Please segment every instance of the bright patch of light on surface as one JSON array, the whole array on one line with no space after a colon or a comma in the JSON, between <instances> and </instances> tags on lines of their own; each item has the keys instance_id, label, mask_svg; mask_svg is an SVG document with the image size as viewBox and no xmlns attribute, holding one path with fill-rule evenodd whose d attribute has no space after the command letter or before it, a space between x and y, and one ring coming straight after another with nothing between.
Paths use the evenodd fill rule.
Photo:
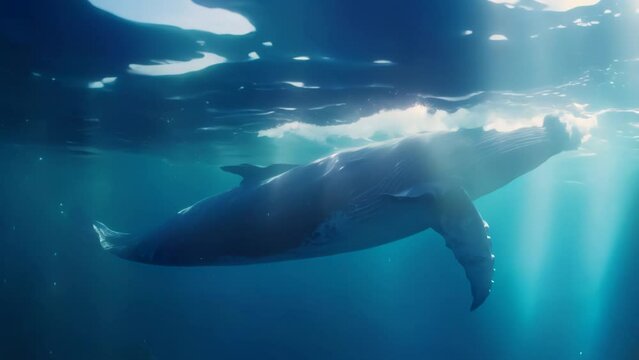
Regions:
<instances>
[{"instance_id":1,"label":"bright patch of light on surface","mask_svg":"<svg viewBox=\"0 0 639 360\"><path fill-rule=\"evenodd\" d=\"M336 103L334 104L330 104L318 106L308 108L308 110L313 110L313 111L317 110L321 110L333 107L339 107L347 105L346 103Z\"/></svg>"},{"instance_id":2,"label":"bright patch of light on surface","mask_svg":"<svg viewBox=\"0 0 639 360\"><path fill-rule=\"evenodd\" d=\"M284 81L283 83L297 88L312 89L317 89L320 87L318 86L314 86L306 85L305 83L297 81Z\"/></svg>"},{"instance_id":3,"label":"bright patch of light on surface","mask_svg":"<svg viewBox=\"0 0 639 360\"><path fill-rule=\"evenodd\" d=\"M104 88L104 83L100 81L89 82L88 87L90 89L99 89Z\"/></svg>"},{"instance_id":4,"label":"bright patch of light on surface","mask_svg":"<svg viewBox=\"0 0 639 360\"><path fill-rule=\"evenodd\" d=\"M255 31L255 27L251 24L249 20L240 14L219 8L211 8L199 5L190 0L167 0L159 2L154 0L88 0L93 6L124 19L140 23L172 26L186 30L198 30L220 35L244 35Z\"/></svg>"},{"instance_id":5,"label":"bright patch of light on surface","mask_svg":"<svg viewBox=\"0 0 639 360\"><path fill-rule=\"evenodd\" d=\"M539 37L539 34L534 34L530 36L531 39L535 39Z\"/></svg>"},{"instance_id":6,"label":"bright patch of light on surface","mask_svg":"<svg viewBox=\"0 0 639 360\"><path fill-rule=\"evenodd\" d=\"M101 79L103 80L89 82L87 86L90 89L101 89L105 87L105 85L109 85L114 83L117 79L117 77L105 77Z\"/></svg>"},{"instance_id":7,"label":"bright patch of light on surface","mask_svg":"<svg viewBox=\"0 0 639 360\"><path fill-rule=\"evenodd\" d=\"M612 12L612 10L611 9L607 9L602 13L607 14L611 14Z\"/></svg>"},{"instance_id":8,"label":"bright patch of light on surface","mask_svg":"<svg viewBox=\"0 0 639 360\"><path fill-rule=\"evenodd\" d=\"M541 126L545 115L541 113L530 115L524 114L518 117L509 113L496 113L489 106L473 111L461 109L452 114L441 110L430 112L426 106L419 104L404 110L385 110L373 115L364 117L353 123L323 126L296 121L285 123L276 127L260 131L257 135L261 137L280 138L291 135L322 143L338 138L346 138L370 141L374 137L381 139L395 138L430 131L453 131L459 128L471 128L482 127L487 130L508 131L530 126ZM570 119L562 115L561 119L570 126Z\"/></svg>"},{"instance_id":9,"label":"bright patch of light on surface","mask_svg":"<svg viewBox=\"0 0 639 360\"><path fill-rule=\"evenodd\" d=\"M283 124L273 128L260 131L257 136L263 137L280 138L286 135L294 135L314 141L325 142L331 138L347 138L363 140L367 140L375 136L386 138L392 138L410 135L426 131L433 131L454 130L462 127L466 128L483 127L500 131L505 131L527 126L537 126L543 122L543 114L530 117L523 116L519 118L506 115L487 113L493 110L483 109L475 112L464 109L451 113L439 110L433 113L425 106L420 104L406 109L384 110L378 113L361 118L353 123L323 126L296 121Z\"/></svg>"},{"instance_id":10,"label":"bright patch of light on surface","mask_svg":"<svg viewBox=\"0 0 639 360\"><path fill-rule=\"evenodd\" d=\"M374 64L387 65L393 64L393 62L389 60L382 59L378 59L373 61Z\"/></svg>"},{"instance_id":11,"label":"bright patch of light on surface","mask_svg":"<svg viewBox=\"0 0 639 360\"><path fill-rule=\"evenodd\" d=\"M294 87L302 88L306 85L302 82L294 81L286 81L283 83L290 85Z\"/></svg>"},{"instance_id":12,"label":"bright patch of light on surface","mask_svg":"<svg viewBox=\"0 0 639 360\"><path fill-rule=\"evenodd\" d=\"M473 31L471 30L465 30L462 34L462 35L467 36L472 35L473 33Z\"/></svg>"},{"instance_id":13,"label":"bright patch of light on surface","mask_svg":"<svg viewBox=\"0 0 639 360\"><path fill-rule=\"evenodd\" d=\"M577 19L573 21L573 23L578 26L583 27L589 27L594 25L598 25L600 22L596 20L590 21L585 21L580 18Z\"/></svg>"},{"instance_id":14,"label":"bright patch of light on surface","mask_svg":"<svg viewBox=\"0 0 639 360\"><path fill-rule=\"evenodd\" d=\"M306 61L310 60L310 57L306 56L297 56L292 58L294 59L292 60L301 61Z\"/></svg>"},{"instance_id":15,"label":"bright patch of light on surface","mask_svg":"<svg viewBox=\"0 0 639 360\"><path fill-rule=\"evenodd\" d=\"M506 35L501 34L493 34L489 36L489 40L494 41L505 41L509 39L505 36Z\"/></svg>"},{"instance_id":16,"label":"bright patch of light on surface","mask_svg":"<svg viewBox=\"0 0 639 360\"><path fill-rule=\"evenodd\" d=\"M105 77L100 81L104 84L109 84L114 83L117 79L117 77Z\"/></svg>"},{"instance_id":17,"label":"bright patch of light on surface","mask_svg":"<svg viewBox=\"0 0 639 360\"><path fill-rule=\"evenodd\" d=\"M248 55L251 60L255 60L260 59L260 57L258 53L254 51L253 51L248 54Z\"/></svg>"},{"instance_id":18,"label":"bright patch of light on surface","mask_svg":"<svg viewBox=\"0 0 639 360\"><path fill-rule=\"evenodd\" d=\"M545 5L543 10L548 11L563 12L571 10L578 7L587 6L592 6L598 4L601 0L534 0L541 4Z\"/></svg>"},{"instance_id":19,"label":"bright patch of light on surface","mask_svg":"<svg viewBox=\"0 0 639 360\"><path fill-rule=\"evenodd\" d=\"M374 115L364 117L353 123L328 126L322 126L294 121L273 128L260 131L257 136L263 137L280 138L287 134L291 134L315 141L324 142L329 138L336 137L346 137L354 139L368 139L377 133L384 133L394 137L400 136L407 133L414 133L426 130L447 130L446 124L429 119L427 108L421 104L405 110L395 110L383 111Z\"/></svg>"},{"instance_id":20,"label":"bright patch of light on surface","mask_svg":"<svg viewBox=\"0 0 639 360\"><path fill-rule=\"evenodd\" d=\"M600 0L533 0L543 6L543 11L565 12L578 7L586 6L590 6L598 4ZM510 9L518 8L529 11L536 10L532 7L527 5L522 5L519 0L487 0L491 3L503 5Z\"/></svg>"},{"instance_id":21,"label":"bright patch of light on surface","mask_svg":"<svg viewBox=\"0 0 639 360\"><path fill-rule=\"evenodd\" d=\"M215 54L206 52L199 52L203 55L202 57L184 61L178 61L168 60L162 61L157 64L148 65L132 64L129 65L129 72L138 75L156 76L179 75L200 71L214 65L226 62L225 58Z\"/></svg>"},{"instance_id":22,"label":"bright patch of light on surface","mask_svg":"<svg viewBox=\"0 0 639 360\"><path fill-rule=\"evenodd\" d=\"M457 101L462 101L471 99L475 97L476 96L481 95L485 93L484 91L478 91L466 95L460 96L444 96L422 95L418 95L421 97L425 99L436 99L454 102Z\"/></svg>"},{"instance_id":23,"label":"bright patch of light on surface","mask_svg":"<svg viewBox=\"0 0 639 360\"><path fill-rule=\"evenodd\" d=\"M461 108L452 113L441 110L434 110L420 103L405 109L384 110L375 114L363 117L354 122L323 126L297 121L288 122L259 132L260 137L279 138L292 135L310 140L324 143L330 140L339 138L357 140L380 140L411 135L426 131L453 131L460 128L474 128L481 127L487 130L509 131L524 127L542 126L545 116L550 114L558 116L571 136L578 136L584 141L588 141L592 129L597 126L599 116L613 110L604 110L596 112L587 112L588 104L578 104L566 105L565 111L557 111L554 107L534 106L527 102L520 106L512 105L496 108L494 103L487 102L476 105L470 108ZM463 96L453 97L419 96L426 99L446 99L452 102L459 101L466 101L483 93L477 92ZM287 84L297 87L306 87L300 82L287 82ZM504 93L500 96L520 96L517 94Z\"/></svg>"},{"instance_id":24,"label":"bright patch of light on surface","mask_svg":"<svg viewBox=\"0 0 639 360\"><path fill-rule=\"evenodd\" d=\"M273 44L271 41L264 41L266 42L262 42L262 45L266 47L270 47L274 45Z\"/></svg>"}]
</instances>

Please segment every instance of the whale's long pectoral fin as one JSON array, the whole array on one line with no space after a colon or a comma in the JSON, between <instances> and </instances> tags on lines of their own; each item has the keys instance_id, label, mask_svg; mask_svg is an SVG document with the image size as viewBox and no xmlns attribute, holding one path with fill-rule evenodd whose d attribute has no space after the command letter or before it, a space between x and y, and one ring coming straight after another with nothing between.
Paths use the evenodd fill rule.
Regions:
<instances>
[{"instance_id":1,"label":"whale's long pectoral fin","mask_svg":"<svg viewBox=\"0 0 639 360\"><path fill-rule=\"evenodd\" d=\"M437 201L440 212L439 223L433 228L444 237L447 245L453 252L456 258L464 268L467 277L470 283L473 300L471 307L471 311L480 306L489 295L492 283L494 257L491 250L492 246L490 237L488 233L488 226L484 221L465 190L460 187L455 187L440 194Z\"/></svg>"},{"instance_id":2,"label":"whale's long pectoral fin","mask_svg":"<svg viewBox=\"0 0 639 360\"><path fill-rule=\"evenodd\" d=\"M221 170L241 176L242 180L241 185L249 185L258 183L262 181L283 173L299 165L285 164L274 164L264 167L248 164L239 164L241 165L222 166Z\"/></svg>"}]
</instances>

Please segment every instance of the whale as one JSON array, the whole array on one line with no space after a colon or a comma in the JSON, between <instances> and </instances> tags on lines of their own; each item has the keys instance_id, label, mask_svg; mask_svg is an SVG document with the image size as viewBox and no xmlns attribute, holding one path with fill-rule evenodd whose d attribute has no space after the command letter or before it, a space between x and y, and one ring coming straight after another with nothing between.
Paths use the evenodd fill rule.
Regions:
<instances>
[{"instance_id":1,"label":"whale","mask_svg":"<svg viewBox=\"0 0 639 360\"><path fill-rule=\"evenodd\" d=\"M439 233L465 271L472 295L471 311L483 304L491 290L495 259L488 225L472 202L476 199L494 191L536 168L551 157L564 151L577 149L581 142L581 134L555 116L545 116L542 126L531 126L509 131L485 130L481 128L421 133L353 149L343 150L304 165L282 164L259 166L244 164L221 167L223 171L241 176L241 183L233 189L204 199L178 212L158 226L140 235L114 231L98 220L93 225L103 249L125 259L142 263L173 266L238 265L318 257L366 249L402 239L429 229Z\"/></svg>"}]
</instances>

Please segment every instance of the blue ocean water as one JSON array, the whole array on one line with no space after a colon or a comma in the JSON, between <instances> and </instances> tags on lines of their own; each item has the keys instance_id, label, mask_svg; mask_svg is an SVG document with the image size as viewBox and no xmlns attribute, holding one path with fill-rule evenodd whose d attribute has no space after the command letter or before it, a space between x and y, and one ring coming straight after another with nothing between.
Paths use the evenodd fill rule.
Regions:
<instances>
[{"instance_id":1,"label":"blue ocean water","mask_svg":"<svg viewBox=\"0 0 639 360\"><path fill-rule=\"evenodd\" d=\"M161 2L108 0L2 2L0 20L0 200L0 359L639 359L639 262L639 40L639 4L635 1L578 0L440 1L256 1L174 0ZM205 267L161 267L130 262L103 251L91 226L96 219L130 232L146 229L194 202L237 186L240 178L220 170L220 166L238 164L306 163L341 150L423 132L478 127L503 131L540 124L546 114L556 115L587 135L580 149L556 155L538 168L474 203L490 225L496 264L492 293L478 310L468 311L471 298L464 272L438 234L431 230L383 246L322 258L241 266Z\"/></svg>"}]
</instances>

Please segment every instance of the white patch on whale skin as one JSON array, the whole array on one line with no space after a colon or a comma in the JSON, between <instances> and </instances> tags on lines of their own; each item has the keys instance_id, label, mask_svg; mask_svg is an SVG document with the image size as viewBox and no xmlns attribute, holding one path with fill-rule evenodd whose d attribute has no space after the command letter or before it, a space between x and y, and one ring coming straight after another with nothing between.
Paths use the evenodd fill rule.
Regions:
<instances>
[{"instance_id":1,"label":"white patch on whale skin","mask_svg":"<svg viewBox=\"0 0 639 360\"><path fill-rule=\"evenodd\" d=\"M345 226L349 223L349 219L344 212L339 211L333 214L316 228L311 235L304 240L301 247L312 247L325 245L346 240L343 236L345 232Z\"/></svg>"}]
</instances>

